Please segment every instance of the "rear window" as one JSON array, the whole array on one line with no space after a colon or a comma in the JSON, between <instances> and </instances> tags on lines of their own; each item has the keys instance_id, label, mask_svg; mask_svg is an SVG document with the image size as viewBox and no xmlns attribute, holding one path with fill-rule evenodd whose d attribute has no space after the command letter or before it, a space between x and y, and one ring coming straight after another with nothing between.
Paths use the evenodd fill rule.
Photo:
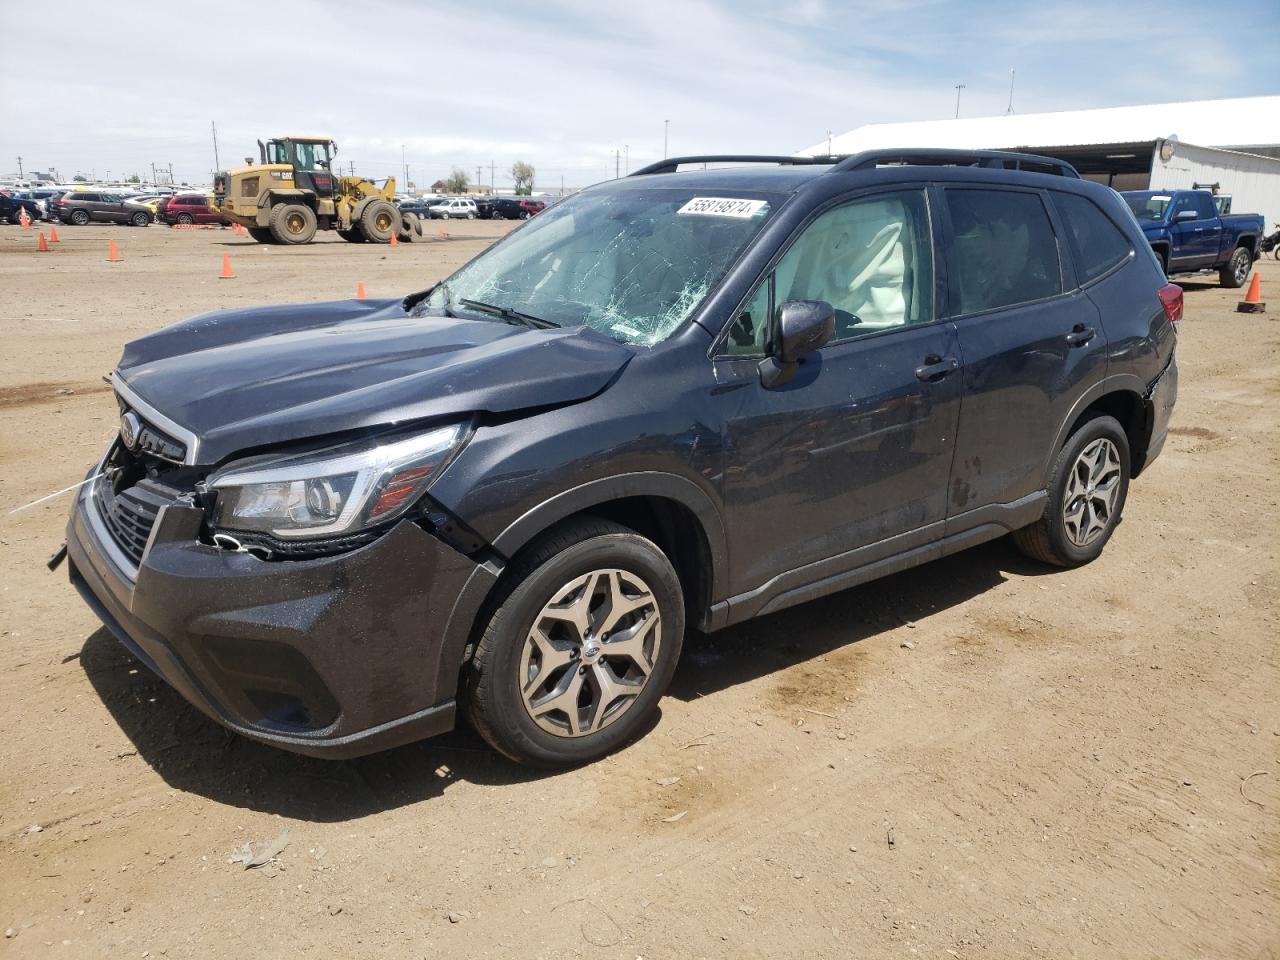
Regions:
<instances>
[{"instance_id":1,"label":"rear window","mask_svg":"<svg viewBox=\"0 0 1280 960\"><path fill-rule=\"evenodd\" d=\"M1101 275L1129 256L1132 246L1119 228L1088 198L1056 191L1053 196L1073 247L1074 258L1079 282L1083 284Z\"/></svg>"},{"instance_id":2,"label":"rear window","mask_svg":"<svg viewBox=\"0 0 1280 960\"><path fill-rule=\"evenodd\" d=\"M71 195L72 199L90 202L100 202L100 195L96 193L83 192L81 193L74 193Z\"/></svg>"},{"instance_id":3,"label":"rear window","mask_svg":"<svg viewBox=\"0 0 1280 960\"><path fill-rule=\"evenodd\" d=\"M959 313L968 314L1034 301L1063 293L1056 235L1039 194L1003 190L947 189L946 198L952 226L952 247L949 258L952 296Z\"/></svg>"}]
</instances>

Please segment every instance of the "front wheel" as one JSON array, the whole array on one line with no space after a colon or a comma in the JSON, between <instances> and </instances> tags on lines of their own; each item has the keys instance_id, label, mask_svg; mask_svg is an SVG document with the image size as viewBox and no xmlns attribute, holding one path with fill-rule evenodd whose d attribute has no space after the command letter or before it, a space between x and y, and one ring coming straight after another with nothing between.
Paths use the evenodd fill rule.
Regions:
<instances>
[{"instance_id":1,"label":"front wheel","mask_svg":"<svg viewBox=\"0 0 1280 960\"><path fill-rule=\"evenodd\" d=\"M671 680L681 650L684 628L684 605L680 582L668 559L652 541L623 526L601 519L571 521L534 544L513 566L466 672L466 706L473 726L497 750L516 761L544 767L575 765L595 760L619 748L644 729Z\"/></svg>"},{"instance_id":2,"label":"front wheel","mask_svg":"<svg viewBox=\"0 0 1280 960\"><path fill-rule=\"evenodd\" d=\"M398 231L400 226L400 212L391 202L376 199L365 207L360 218L360 227L367 242L378 243L389 243L392 235Z\"/></svg>"},{"instance_id":3,"label":"front wheel","mask_svg":"<svg viewBox=\"0 0 1280 960\"><path fill-rule=\"evenodd\" d=\"M1024 554L1043 562L1064 567L1074 567L1090 562L1099 556L1119 522L1127 496L1131 462L1128 438L1119 422L1111 416L1099 414L1083 423L1067 441L1055 462L1048 487L1048 498L1043 515L1037 522L1014 532L1015 543Z\"/></svg>"},{"instance_id":4,"label":"front wheel","mask_svg":"<svg viewBox=\"0 0 1280 960\"><path fill-rule=\"evenodd\" d=\"M1233 252L1227 264L1220 269L1220 282L1223 287L1230 288L1239 288L1243 286L1252 269L1253 258L1251 252L1244 247L1237 247Z\"/></svg>"}]
</instances>

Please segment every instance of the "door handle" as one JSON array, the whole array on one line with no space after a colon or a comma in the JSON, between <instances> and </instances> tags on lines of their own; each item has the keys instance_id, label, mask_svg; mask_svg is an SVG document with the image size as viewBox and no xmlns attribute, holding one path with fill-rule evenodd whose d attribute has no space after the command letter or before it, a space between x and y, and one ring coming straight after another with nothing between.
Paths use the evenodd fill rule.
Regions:
<instances>
[{"instance_id":1,"label":"door handle","mask_svg":"<svg viewBox=\"0 0 1280 960\"><path fill-rule=\"evenodd\" d=\"M1068 344L1073 347L1082 346L1090 342L1094 337L1096 332L1094 327L1083 324L1076 324L1066 338Z\"/></svg>"},{"instance_id":2,"label":"door handle","mask_svg":"<svg viewBox=\"0 0 1280 960\"><path fill-rule=\"evenodd\" d=\"M960 366L958 360L954 357L943 358L935 354L930 354L924 358L924 364L915 368L915 377L924 382L938 382Z\"/></svg>"}]
</instances>

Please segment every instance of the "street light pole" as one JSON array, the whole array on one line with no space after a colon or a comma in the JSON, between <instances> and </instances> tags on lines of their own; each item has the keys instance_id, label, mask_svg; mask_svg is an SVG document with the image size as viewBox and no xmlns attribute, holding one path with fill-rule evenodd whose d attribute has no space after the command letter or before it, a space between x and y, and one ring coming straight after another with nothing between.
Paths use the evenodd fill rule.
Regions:
<instances>
[{"instance_id":1,"label":"street light pole","mask_svg":"<svg viewBox=\"0 0 1280 960\"><path fill-rule=\"evenodd\" d=\"M965 88L966 84L960 83L955 86L957 93L955 115L957 119L959 116L961 91Z\"/></svg>"}]
</instances>

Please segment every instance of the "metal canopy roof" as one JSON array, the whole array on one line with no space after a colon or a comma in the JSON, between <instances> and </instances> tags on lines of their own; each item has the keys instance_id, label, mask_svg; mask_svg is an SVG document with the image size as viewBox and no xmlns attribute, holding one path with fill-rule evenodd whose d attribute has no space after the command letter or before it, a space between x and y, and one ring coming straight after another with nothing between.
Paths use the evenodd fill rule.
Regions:
<instances>
[{"instance_id":1,"label":"metal canopy roof","mask_svg":"<svg viewBox=\"0 0 1280 960\"><path fill-rule=\"evenodd\" d=\"M865 125L831 139L829 152L826 140L798 152L802 155L847 154L887 148L936 147L967 149L1025 149L1153 142L1175 135L1179 140L1196 145L1246 150L1251 146L1280 146L1280 96L1251 97L1058 112Z\"/></svg>"}]
</instances>

